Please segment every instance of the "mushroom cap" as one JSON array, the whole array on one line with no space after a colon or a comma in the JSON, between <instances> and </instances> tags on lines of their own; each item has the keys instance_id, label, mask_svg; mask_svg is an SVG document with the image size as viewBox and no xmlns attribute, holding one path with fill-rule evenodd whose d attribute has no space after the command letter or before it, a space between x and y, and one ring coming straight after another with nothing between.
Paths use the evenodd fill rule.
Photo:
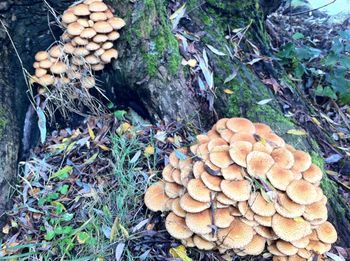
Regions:
<instances>
[{"instance_id":1,"label":"mushroom cap","mask_svg":"<svg viewBox=\"0 0 350 261\"><path fill-rule=\"evenodd\" d=\"M274 240L278 239L278 237L275 233L271 227L259 226L255 226L254 229L256 233L268 240Z\"/></svg>"},{"instance_id":2,"label":"mushroom cap","mask_svg":"<svg viewBox=\"0 0 350 261\"><path fill-rule=\"evenodd\" d=\"M210 138L208 139L221 138L220 134L214 129L216 128L214 128L212 129L207 132L207 136Z\"/></svg>"},{"instance_id":3,"label":"mushroom cap","mask_svg":"<svg viewBox=\"0 0 350 261\"><path fill-rule=\"evenodd\" d=\"M84 47L78 47L77 49L76 47L73 53L75 56L79 56L83 57L89 55L90 52Z\"/></svg>"},{"instance_id":4,"label":"mushroom cap","mask_svg":"<svg viewBox=\"0 0 350 261\"><path fill-rule=\"evenodd\" d=\"M290 259L286 256L273 256L272 259L272 261L287 261Z\"/></svg>"},{"instance_id":5,"label":"mushroom cap","mask_svg":"<svg viewBox=\"0 0 350 261\"><path fill-rule=\"evenodd\" d=\"M99 56L100 56L106 51L102 48L99 49L94 52L94 55Z\"/></svg>"},{"instance_id":6,"label":"mushroom cap","mask_svg":"<svg viewBox=\"0 0 350 261\"><path fill-rule=\"evenodd\" d=\"M270 133L268 134L264 137L263 138L269 142L269 143L275 147L284 147L285 145L285 141L280 137L276 134L274 133Z\"/></svg>"},{"instance_id":7,"label":"mushroom cap","mask_svg":"<svg viewBox=\"0 0 350 261\"><path fill-rule=\"evenodd\" d=\"M225 146L229 145L228 144L225 140L219 137L215 138L214 138L210 140L209 141L207 145L208 151L210 152L214 151L215 148L220 147L218 148L222 147L226 148Z\"/></svg>"},{"instance_id":8,"label":"mushroom cap","mask_svg":"<svg viewBox=\"0 0 350 261\"><path fill-rule=\"evenodd\" d=\"M59 61L55 63L50 67L50 71L55 74L62 74L66 72L67 70L67 66L64 62L60 61Z\"/></svg>"},{"instance_id":9,"label":"mushroom cap","mask_svg":"<svg viewBox=\"0 0 350 261\"><path fill-rule=\"evenodd\" d=\"M281 257L285 256L284 254L277 249L276 244L272 244L267 247L268 250L272 255Z\"/></svg>"},{"instance_id":10,"label":"mushroom cap","mask_svg":"<svg viewBox=\"0 0 350 261\"><path fill-rule=\"evenodd\" d=\"M90 42L86 39L81 38L83 37L77 36L75 37L74 37L71 43L76 45L83 46L87 45Z\"/></svg>"},{"instance_id":11,"label":"mushroom cap","mask_svg":"<svg viewBox=\"0 0 350 261\"><path fill-rule=\"evenodd\" d=\"M95 51L99 49L100 47L100 45L94 42L90 42L84 47L88 50L91 51Z\"/></svg>"},{"instance_id":12,"label":"mushroom cap","mask_svg":"<svg viewBox=\"0 0 350 261\"><path fill-rule=\"evenodd\" d=\"M236 201L244 201L249 199L251 191L251 185L249 181L247 180L240 180L236 181L222 180L221 185L221 189L224 194L229 198Z\"/></svg>"},{"instance_id":13,"label":"mushroom cap","mask_svg":"<svg viewBox=\"0 0 350 261\"><path fill-rule=\"evenodd\" d=\"M113 49L106 50L101 56L101 60L106 63L110 63L112 58L117 59L118 55L118 51L117 50L112 48Z\"/></svg>"},{"instance_id":14,"label":"mushroom cap","mask_svg":"<svg viewBox=\"0 0 350 261\"><path fill-rule=\"evenodd\" d=\"M267 125L263 123L254 123L255 130L256 134L262 137L265 137L266 136L272 132L271 128Z\"/></svg>"},{"instance_id":15,"label":"mushroom cap","mask_svg":"<svg viewBox=\"0 0 350 261\"><path fill-rule=\"evenodd\" d=\"M52 65L53 63L49 60L48 59L40 61L39 66L40 64L40 68L49 69Z\"/></svg>"},{"instance_id":16,"label":"mushroom cap","mask_svg":"<svg viewBox=\"0 0 350 261\"><path fill-rule=\"evenodd\" d=\"M113 47L113 43L111 42L105 42L102 46L103 49L107 50Z\"/></svg>"},{"instance_id":17,"label":"mushroom cap","mask_svg":"<svg viewBox=\"0 0 350 261\"><path fill-rule=\"evenodd\" d=\"M111 10L109 9L104 12L106 14L107 18L111 18L114 17L114 16Z\"/></svg>"},{"instance_id":18,"label":"mushroom cap","mask_svg":"<svg viewBox=\"0 0 350 261\"><path fill-rule=\"evenodd\" d=\"M47 70L42 68L38 68L36 69L35 70L35 76L39 78L47 74Z\"/></svg>"},{"instance_id":19,"label":"mushroom cap","mask_svg":"<svg viewBox=\"0 0 350 261\"><path fill-rule=\"evenodd\" d=\"M182 185L181 176L181 171L178 169L174 169L174 171L172 173L172 177L175 183L179 184L177 185Z\"/></svg>"},{"instance_id":20,"label":"mushroom cap","mask_svg":"<svg viewBox=\"0 0 350 261\"><path fill-rule=\"evenodd\" d=\"M247 254L250 255L255 255L255 256L259 255L264 251L266 242L266 239L262 237L259 235L255 234L249 244L245 246L243 251Z\"/></svg>"},{"instance_id":21,"label":"mushroom cap","mask_svg":"<svg viewBox=\"0 0 350 261\"><path fill-rule=\"evenodd\" d=\"M283 240L290 242L293 241L298 240L302 238L311 232L311 230L310 223L301 218L298 218L298 220L287 218L284 217L278 214L275 214L272 219L272 227L277 236Z\"/></svg>"},{"instance_id":22,"label":"mushroom cap","mask_svg":"<svg viewBox=\"0 0 350 261\"><path fill-rule=\"evenodd\" d=\"M263 152L255 151L251 151L247 156L247 170L249 175L253 177L259 177L264 178L266 174L272 166L273 166L274 162L273 158L268 154Z\"/></svg>"},{"instance_id":23,"label":"mushroom cap","mask_svg":"<svg viewBox=\"0 0 350 261\"><path fill-rule=\"evenodd\" d=\"M186 239L192 236L193 232L186 226L185 219L181 217L178 216L172 212L170 212L167 217L165 221L165 225L166 229L171 236L177 239Z\"/></svg>"},{"instance_id":24,"label":"mushroom cap","mask_svg":"<svg viewBox=\"0 0 350 261\"><path fill-rule=\"evenodd\" d=\"M207 160L209 158L209 154L208 145L205 143L201 144L198 147L195 155L201 159L203 160Z\"/></svg>"},{"instance_id":25,"label":"mushroom cap","mask_svg":"<svg viewBox=\"0 0 350 261\"><path fill-rule=\"evenodd\" d=\"M307 153L303 151L297 150L294 153L293 151L294 160L294 164L292 168L294 170L300 172L306 171L312 165L311 156Z\"/></svg>"},{"instance_id":26,"label":"mushroom cap","mask_svg":"<svg viewBox=\"0 0 350 261\"><path fill-rule=\"evenodd\" d=\"M101 2L104 0L86 0L82 3L89 5L94 2Z\"/></svg>"},{"instance_id":27,"label":"mushroom cap","mask_svg":"<svg viewBox=\"0 0 350 261\"><path fill-rule=\"evenodd\" d=\"M172 174L174 170L174 168L169 164L167 165L163 168L162 175L164 181L169 182L174 182L174 180L172 176Z\"/></svg>"},{"instance_id":28,"label":"mushroom cap","mask_svg":"<svg viewBox=\"0 0 350 261\"><path fill-rule=\"evenodd\" d=\"M316 253L321 255L327 252L331 249L331 245L329 244L321 243L323 242L319 241L310 240L310 241L307 247L305 248L308 250Z\"/></svg>"},{"instance_id":29,"label":"mushroom cap","mask_svg":"<svg viewBox=\"0 0 350 261\"><path fill-rule=\"evenodd\" d=\"M97 34L93 39L94 42L98 43L102 43L107 41L108 40L108 36L104 34Z\"/></svg>"},{"instance_id":30,"label":"mushroom cap","mask_svg":"<svg viewBox=\"0 0 350 261\"><path fill-rule=\"evenodd\" d=\"M73 10L72 9L68 9L67 12L66 10L62 16L62 22L68 24L72 23L76 21L77 21L78 17L75 15Z\"/></svg>"},{"instance_id":31,"label":"mushroom cap","mask_svg":"<svg viewBox=\"0 0 350 261\"><path fill-rule=\"evenodd\" d=\"M103 12L92 12L94 13L90 14L90 19L95 22L100 21L104 21L108 19L105 13Z\"/></svg>"},{"instance_id":32,"label":"mushroom cap","mask_svg":"<svg viewBox=\"0 0 350 261\"><path fill-rule=\"evenodd\" d=\"M303 178L307 181L311 183L317 183L321 181L323 174L321 170L317 165L313 164L307 169L307 170L302 173Z\"/></svg>"},{"instance_id":33,"label":"mushroom cap","mask_svg":"<svg viewBox=\"0 0 350 261\"><path fill-rule=\"evenodd\" d=\"M51 75L45 74L47 75L44 75L38 79L38 83L43 86L48 86L54 84L55 78Z\"/></svg>"},{"instance_id":34,"label":"mushroom cap","mask_svg":"<svg viewBox=\"0 0 350 261\"><path fill-rule=\"evenodd\" d=\"M230 148L229 153L232 160L237 164L243 167L247 167L247 156L252 150L252 145L250 142L244 141L237 141L230 144Z\"/></svg>"},{"instance_id":35,"label":"mushroom cap","mask_svg":"<svg viewBox=\"0 0 350 261\"><path fill-rule=\"evenodd\" d=\"M197 213L201 212L210 207L210 203L206 202L208 203L201 202L194 199L187 193L182 196L181 196L179 204L180 204L181 208L190 213Z\"/></svg>"},{"instance_id":36,"label":"mushroom cap","mask_svg":"<svg viewBox=\"0 0 350 261\"><path fill-rule=\"evenodd\" d=\"M190 230L197 234L205 234L210 233L212 230L211 224L212 226L211 212L207 209L203 211L198 213L187 213L185 218L186 224Z\"/></svg>"},{"instance_id":37,"label":"mushroom cap","mask_svg":"<svg viewBox=\"0 0 350 261\"><path fill-rule=\"evenodd\" d=\"M310 241L308 236L306 236L298 240L292 241L291 240L291 245L292 243L295 247L299 248L303 248L307 247L308 243L309 245L309 241Z\"/></svg>"},{"instance_id":38,"label":"mushroom cap","mask_svg":"<svg viewBox=\"0 0 350 261\"><path fill-rule=\"evenodd\" d=\"M165 191L166 195L170 198L176 198L180 196L183 192L183 187L178 184L174 182L165 182Z\"/></svg>"},{"instance_id":39,"label":"mushroom cap","mask_svg":"<svg viewBox=\"0 0 350 261\"><path fill-rule=\"evenodd\" d=\"M267 217L272 216L275 214L276 210L273 203L271 202L266 201L259 191L258 193L252 193L251 195L248 203L253 212L261 216L263 216Z\"/></svg>"},{"instance_id":40,"label":"mushroom cap","mask_svg":"<svg viewBox=\"0 0 350 261\"><path fill-rule=\"evenodd\" d=\"M108 36L108 40L110 41L114 41L118 39L119 39L120 35L118 32L114 31L113 31L106 36Z\"/></svg>"},{"instance_id":41,"label":"mushroom cap","mask_svg":"<svg viewBox=\"0 0 350 261\"><path fill-rule=\"evenodd\" d=\"M237 206L239 211L243 217L249 220L254 220L254 213L250 208L247 201L240 201Z\"/></svg>"},{"instance_id":42,"label":"mushroom cap","mask_svg":"<svg viewBox=\"0 0 350 261\"><path fill-rule=\"evenodd\" d=\"M230 226L230 227L223 229L219 229L218 234L218 238L223 244L224 245L231 248L242 248L249 244L253 238L254 234L254 229L237 218L233 220Z\"/></svg>"},{"instance_id":43,"label":"mushroom cap","mask_svg":"<svg viewBox=\"0 0 350 261\"><path fill-rule=\"evenodd\" d=\"M201 202L210 202L211 200L211 190L207 188L203 182L199 179L193 179L189 181L187 188L189 195L194 199Z\"/></svg>"},{"instance_id":44,"label":"mushroom cap","mask_svg":"<svg viewBox=\"0 0 350 261\"><path fill-rule=\"evenodd\" d=\"M313 256L313 253L312 252L307 250L304 248L300 249L299 249L297 253L300 257L308 259Z\"/></svg>"},{"instance_id":45,"label":"mushroom cap","mask_svg":"<svg viewBox=\"0 0 350 261\"><path fill-rule=\"evenodd\" d=\"M40 68L40 63L36 61L36 62L33 63L33 68L37 69Z\"/></svg>"},{"instance_id":46,"label":"mushroom cap","mask_svg":"<svg viewBox=\"0 0 350 261\"><path fill-rule=\"evenodd\" d=\"M196 234L193 238L193 241L195 245L198 249L205 250L211 250L216 247L215 243L208 241L197 235Z\"/></svg>"},{"instance_id":47,"label":"mushroom cap","mask_svg":"<svg viewBox=\"0 0 350 261\"><path fill-rule=\"evenodd\" d=\"M214 125L217 132L221 134L221 132L222 132L226 130L227 130L227 126L226 125L228 118L222 118L218 120L215 125Z\"/></svg>"},{"instance_id":48,"label":"mushroom cap","mask_svg":"<svg viewBox=\"0 0 350 261\"><path fill-rule=\"evenodd\" d=\"M45 51L40 51L38 52L37 52L35 56L35 60L39 62L46 60L49 58L49 53Z\"/></svg>"},{"instance_id":49,"label":"mushroom cap","mask_svg":"<svg viewBox=\"0 0 350 261\"><path fill-rule=\"evenodd\" d=\"M255 128L253 123L247 119L243 118L229 118L226 123L226 127L234 132L242 132L255 134Z\"/></svg>"},{"instance_id":50,"label":"mushroom cap","mask_svg":"<svg viewBox=\"0 0 350 261\"><path fill-rule=\"evenodd\" d=\"M200 161L196 161L193 165L193 174L195 178L200 178L201 174L205 171L205 166L204 162Z\"/></svg>"},{"instance_id":51,"label":"mushroom cap","mask_svg":"<svg viewBox=\"0 0 350 261\"><path fill-rule=\"evenodd\" d=\"M306 220L311 221L321 222L322 221L326 221L328 217L328 213L327 208L323 202L321 201L320 201L310 204L305 207L305 211L303 214L303 216Z\"/></svg>"},{"instance_id":52,"label":"mushroom cap","mask_svg":"<svg viewBox=\"0 0 350 261\"><path fill-rule=\"evenodd\" d=\"M233 162L228 151L229 150L229 146L227 145L222 145L220 146L216 146L211 149L209 149L209 158L212 163L216 166L220 168L226 168L232 164ZM209 148L209 144L210 144L209 142L208 146Z\"/></svg>"},{"instance_id":53,"label":"mushroom cap","mask_svg":"<svg viewBox=\"0 0 350 261\"><path fill-rule=\"evenodd\" d=\"M89 10L92 12L103 12L107 10L108 8L108 6L102 2L92 2L89 6Z\"/></svg>"},{"instance_id":54,"label":"mushroom cap","mask_svg":"<svg viewBox=\"0 0 350 261\"><path fill-rule=\"evenodd\" d=\"M242 180L244 179L241 173L241 167L235 164L232 164L226 168L222 168L221 171L221 173L225 180Z\"/></svg>"},{"instance_id":55,"label":"mushroom cap","mask_svg":"<svg viewBox=\"0 0 350 261\"><path fill-rule=\"evenodd\" d=\"M98 33L109 33L113 31L113 28L108 22L104 21L99 21L94 24L93 29ZM106 35L107 39L109 38Z\"/></svg>"},{"instance_id":56,"label":"mushroom cap","mask_svg":"<svg viewBox=\"0 0 350 261\"><path fill-rule=\"evenodd\" d=\"M294 180L294 173L291 171L287 169L285 169L276 164L266 173L266 175L271 184L276 188L280 190L285 191L286 190L288 185Z\"/></svg>"},{"instance_id":57,"label":"mushroom cap","mask_svg":"<svg viewBox=\"0 0 350 261\"><path fill-rule=\"evenodd\" d=\"M297 254L298 250L299 249L290 243L282 240L279 240L276 242L276 246L279 251L285 255L287 255L289 256Z\"/></svg>"},{"instance_id":58,"label":"mushroom cap","mask_svg":"<svg viewBox=\"0 0 350 261\"><path fill-rule=\"evenodd\" d=\"M125 26L126 23L125 22L122 18L117 17L113 17L108 19L108 23L112 26L114 30L118 30Z\"/></svg>"},{"instance_id":59,"label":"mushroom cap","mask_svg":"<svg viewBox=\"0 0 350 261\"><path fill-rule=\"evenodd\" d=\"M163 211L165 210L167 201L170 199L165 193L165 183L161 181L158 181L150 186L147 190L145 194L144 201L148 209L149 209L156 212L157 211Z\"/></svg>"},{"instance_id":60,"label":"mushroom cap","mask_svg":"<svg viewBox=\"0 0 350 261\"><path fill-rule=\"evenodd\" d=\"M246 141L252 143L250 144L254 144L256 141L256 140L253 134L249 133L241 132L237 133L233 133L235 134L231 135L229 142L232 143L236 141Z\"/></svg>"},{"instance_id":61,"label":"mushroom cap","mask_svg":"<svg viewBox=\"0 0 350 261\"><path fill-rule=\"evenodd\" d=\"M279 192L277 201L275 203L276 212L283 216L289 218L295 218L299 217L304 213L305 209L305 205L301 205L293 201L284 193L280 193Z\"/></svg>"},{"instance_id":62,"label":"mushroom cap","mask_svg":"<svg viewBox=\"0 0 350 261\"><path fill-rule=\"evenodd\" d=\"M177 216L181 216L179 217L185 218L186 214L186 211L182 209L182 207L180 205L180 198L175 198L172 202L171 209Z\"/></svg>"},{"instance_id":63,"label":"mushroom cap","mask_svg":"<svg viewBox=\"0 0 350 261\"><path fill-rule=\"evenodd\" d=\"M195 247L195 245L193 241L193 237L190 237L186 239L182 239L181 242L184 246L189 247Z\"/></svg>"},{"instance_id":64,"label":"mushroom cap","mask_svg":"<svg viewBox=\"0 0 350 261\"><path fill-rule=\"evenodd\" d=\"M196 139L199 144L208 143L209 141L209 137L206 135L204 134L200 134L196 136Z\"/></svg>"},{"instance_id":65,"label":"mushroom cap","mask_svg":"<svg viewBox=\"0 0 350 261\"><path fill-rule=\"evenodd\" d=\"M69 24L67 28L67 32L71 35L75 36L79 36L84 29L84 25L83 27L80 23L76 22L72 22L74 23Z\"/></svg>"},{"instance_id":66,"label":"mushroom cap","mask_svg":"<svg viewBox=\"0 0 350 261\"><path fill-rule=\"evenodd\" d=\"M220 137L226 141L226 142L230 142L230 141L232 137L235 133L232 131L228 129L224 129L226 130L222 130L220 133Z\"/></svg>"},{"instance_id":67,"label":"mushroom cap","mask_svg":"<svg viewBox=\"0 0 350 261\"><path fill-rule=\"evenodd\" d=\"M224 193L220 192L221 193L217 193L216 198L219 203L229 205L236 205L237 203L238 202L227 197Z\"/></svg>"},{"instance_id":68,"label":"mushroom cap","mask_svg":"<svg viewBox=\"0 0 350 261\"><path fill-rule=\"evenodd\" d=\"M90 64L91 65L95 65L100 63L101 62L99 58L93 55L89 55L85 57L86 62Z\"/></svg>"},{"instance_id":69,"label":"mushroom cap","mask_svg":"<svg viewBox=\"0 0 350 261\"><path fill-rule=\"evenodd\" d=\"M273 150L272 146L265 141L259 141L253 144L253 150L256 151L264 152L265 153L270 154Z\"/></svg>"},{"instance_id":70,"label":"mushroom cap","mask_svg":"<svg viewBox=\"0 0 350 261\"><path fill-rule=\"evenodd\" d=\"M81 32L80 37L90 39L92 38L97 34L95 30L91 28L86 28Z\"/></svg>"},{"instance_id":71,"label":"mushroom cap","mask_svg":"<svg viewBox=\"0 0 350 261\"><path fill-rule=\"evenodd\" d=\"M72 8L75 15L80 16L85 16L90 14L89 7L88 5L84 4L79 4L77 5Z\"/></svg>"},{"instance_id":72,"label":"mushroom cap","mask_svg":"<svg viewBox=\"0 0 350 261\"><path fill-rule=\"evenodd\" d=\"M104 69L104 65L102 64L95 64L97 65L93 65L92 64L91 69L95 71L100 71Z\"/></svg>"},{"instance_id":73,"label":"mushroom cap","mask_svg":"<svg viewBox=\"0 0 350 261\"><path fill-rule=\"evenodd\" d=\"M263 216L255 214L254 216L254 220L258 223L263 226L270 227L272 226L272 216Z\"/></svg>"},{"instance_id":74,"label":"mushroom cap","mask_svg":"<svg viewBox=\"0 0 350 261\"><path fill-rule=\"evenodd\" d=\"M288 261L305 261L305 258L300 257L302 256L296 255L292 255L294 256L289 256L288 259Z\"/></svg>"},{"instance_id":75,"label":"mushroom cap","mask_svg":"<svg viewBox=\"0 0 350 261\"><path fill-rule=\"evenodd\" d=\"M216 241L218 240L217 235L217 233L209 233L207 234L201 234L200 237L206 240L211 242Z\"/></svg>"},{"instance_id":76,"label":"mushroom cap","mask_svg":"<svg viewBox=\"0 0 350 261\"><path fill-rule=\"evenodd\" d=\"M70 43L66 43L65 45L64 43L63 50L64 52L68 54L73 54L74 50L75 50L74 46Z\"/></svg>"},{"instance_id":77,"label":"mushroom cap","mask_svg":"<svg viewBox=\"0 0 350 261\"><path fill-rule=\"evenodd\" d=\"M289 198L295 202L299 204L310 204L314 202L317 196L317 192L314 186L310 183L304 180L295 180L290 183L287 187L286 192Z\"/></svg>"},{"instance_id":78,"label":"mushroom cap","mask_svg":"<svg viewBox=\"0 0 350 261\"><path fill-rule=\"evenodd\" d=\"M82 26L86 28L90 27L90 24L88 19L83 18L79 18L77 21L78 23L82 25Z\"/></svg>"},{"instance_id":79,"label":"mushroom cap","mask_svg":"<svg viewBox=\"0 0 350 261\"><path fill-rule=\"evenodd\" d=\"M316 227L316 232L319 239L320 240L325 243L330 244L332 244L336 242L337 240L337 232L335 228L330 222L326 221L317 228Z\"/></svg>"},{"instance_id":80,"label":"mushroom cap","mask_svg":"<svg viewBox=\"0 0 350 261\"><path fill-rule=\"evenodd\" d=\"M176 150L174 150L174 151L170 153L169 158L169 164L174 168L179 168L179 160L177 156L176 155Z\"/></svg>"},{"instance_id":81,"label":"mushroom cap","mask_svg":"<svg viewBox=\"0 0 350 261\"><path fill-rule=\"evenodd\" d=\"M49 55L52 57L57 58L61 57L63 53L63 46L61 45L55 45L51 47L49 51Z\"/></svg>"},{"instance_id":82,"label":"mushroom cap","mask_svg":"<svg viewBox=\"0 0 350 261\"><path fill-rule=\"evenodd\" d=\"M227 207L227 208L214 209L214 219L215 225L219 228L225 228L229 227L231 223L234 219L234 217L235 216L231 215L231 209Z\"/></svg>"},{"instance_id":83,"label":"mushroom cap","mask_svg":"<svg viewBox=\"0 0 350 261\"><path fill-rule=\"evenodd\" d=\"M201 176L200 177L202 181L205 185L205 186L211 190L216 191L221 191L220 184L222 180L220 177L216 176L214 176L205 171L201 174Z\"/></svg>"},{"instance_id":84,"label":"mushroom cap","mask_svg":"<svg viewBox=\"0 0 350 261\"><path fill-rule=\"evenodd\" d=\"M293 166L294 162L294 157L293 155L288 149L284 148L277 148L272 151L271 155L274 160L276 164L282 168L289 169Z\"/></svg>"}]
</instances>

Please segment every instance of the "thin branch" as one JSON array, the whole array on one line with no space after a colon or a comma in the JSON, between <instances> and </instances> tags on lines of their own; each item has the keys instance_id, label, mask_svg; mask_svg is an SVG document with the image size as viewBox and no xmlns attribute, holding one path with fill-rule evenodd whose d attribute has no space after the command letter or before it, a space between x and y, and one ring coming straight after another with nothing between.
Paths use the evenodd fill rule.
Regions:
<instances>
[{"instance_id":1,"label":"thin branch","mask_svg":"<svg viewBox=\"0 0 350 261\"><path fill-rule=\"evenodd\" d=\"M307 13L318 10L325 7L330 5L336 2L336 0L333 0L333 1L317 8L316 8L309 10L304 11L290 14L289 16L294 16L302 14Z\"/></svg>"}]
</instances>

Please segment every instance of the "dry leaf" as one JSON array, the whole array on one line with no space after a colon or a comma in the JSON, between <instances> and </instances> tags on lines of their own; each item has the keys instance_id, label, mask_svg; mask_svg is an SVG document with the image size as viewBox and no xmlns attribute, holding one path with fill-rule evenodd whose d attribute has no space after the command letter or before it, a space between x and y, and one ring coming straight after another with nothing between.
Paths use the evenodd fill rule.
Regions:
<instances>
[{"instance_id":1,"label":"dry leaf","mask_svg":"<svg viewBox=\"0 0 350 261\"><path fill-rule=\"evenodd\" d=\"M145 149L144 151L144 155L147 157L154 154L155 150L153 146L152 145L148 145Z\"/></svg>"},{"instance_id":2,"label":"dry leaf","mask_svg":"<svg viewBox=\"0 0 350 261\"><path fill-rule=\"evenodd\" d=\"M299 136L303 136L308 134L307 133L305 130L301 129L291 129L287 131L287 134Z\"/></svg>"},{"instance_id":3,"label":"dry leaf","mask_svg":"<svg viewBox=\"0 0 350 261\"><path fill-rule=\"evenodd\" d=\"M234 92L232 90L228 89L224 89L224 93L229 94L233 94Z\"/></svg>"},{"instance_id":4,"label":"dry leaf","mask_svg":"<svg viewBox=\"0 0 350 261\"><path fill-rule=\"evenodd\" d=\"M192 260L189 256L188 258L187 252L185 246L181 245L180 246L173 248L170 249L169 252L174 258L178 258L183 261L192 261Z\"/></svg>"}]
</instances>

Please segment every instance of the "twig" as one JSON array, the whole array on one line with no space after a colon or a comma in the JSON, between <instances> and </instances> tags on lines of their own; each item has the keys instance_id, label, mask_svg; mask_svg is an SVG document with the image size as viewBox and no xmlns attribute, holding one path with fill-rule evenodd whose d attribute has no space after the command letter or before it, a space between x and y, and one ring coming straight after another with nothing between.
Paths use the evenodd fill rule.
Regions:
<instances>
[{"instance_id":1,"label":"twig","mask_svg":"<svg viewBox=\"0 0 350 261\"><path fill-rule=\"evenodd\" d=\"M289 16L294 16L302 14L307 13L318 10L325 7L330 5L336 2L336 0L333 0L333 1L317 8L312 9L300 12L289 14Z\"/></svg>"}]
</instances>

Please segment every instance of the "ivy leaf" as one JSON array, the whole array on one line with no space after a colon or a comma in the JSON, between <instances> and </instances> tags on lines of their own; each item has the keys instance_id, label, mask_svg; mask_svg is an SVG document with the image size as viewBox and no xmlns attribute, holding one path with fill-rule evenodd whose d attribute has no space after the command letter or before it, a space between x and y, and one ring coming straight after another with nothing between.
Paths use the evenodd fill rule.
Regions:
<instances>
[{"instance_id":1,"label":"ivy leaf","mask_svg":"<svg viewBox=\"0 0 350 261\"><path fill-rule=\"evenodd\" d=\"M63 180L67 178L72 170L73 170L73 167L68 165L54 173L52 177L50 178L58 178L59 180Z\"/></svg>"},{"instance_id":2,"label":"ivy leaf","mask_svg":"<svg viewBox=\"0 0 350 261\"><path fill-rule=\"evenodd\" d=\"M89 234L88 234L85 232L79 232L77 235L77 240L79 244L85 244L90 237Z\"/></svg>"},{"instance_id":3,"label":"ivy leaf","mask_svg":"<svg viewBox=\"0 0 350 261\"><path fill-rule=\"evenodd\" d=\"M55 232L52 230L50 231L48 231L45 236L44 239L48 241L52 240L55 236Z\"/></svg>"},{"instance_id":4,"label":"ivy leaf","mask_svg":"<svg viewBox=\"0 0 350 261\"><path fill-rule=\"evenodd\" d=\"M304 37L304 35L302 33L298 32L296 32L296 33L292 35L292 39L297 40L305 38Z\"/></svg>"}]
</instances>

